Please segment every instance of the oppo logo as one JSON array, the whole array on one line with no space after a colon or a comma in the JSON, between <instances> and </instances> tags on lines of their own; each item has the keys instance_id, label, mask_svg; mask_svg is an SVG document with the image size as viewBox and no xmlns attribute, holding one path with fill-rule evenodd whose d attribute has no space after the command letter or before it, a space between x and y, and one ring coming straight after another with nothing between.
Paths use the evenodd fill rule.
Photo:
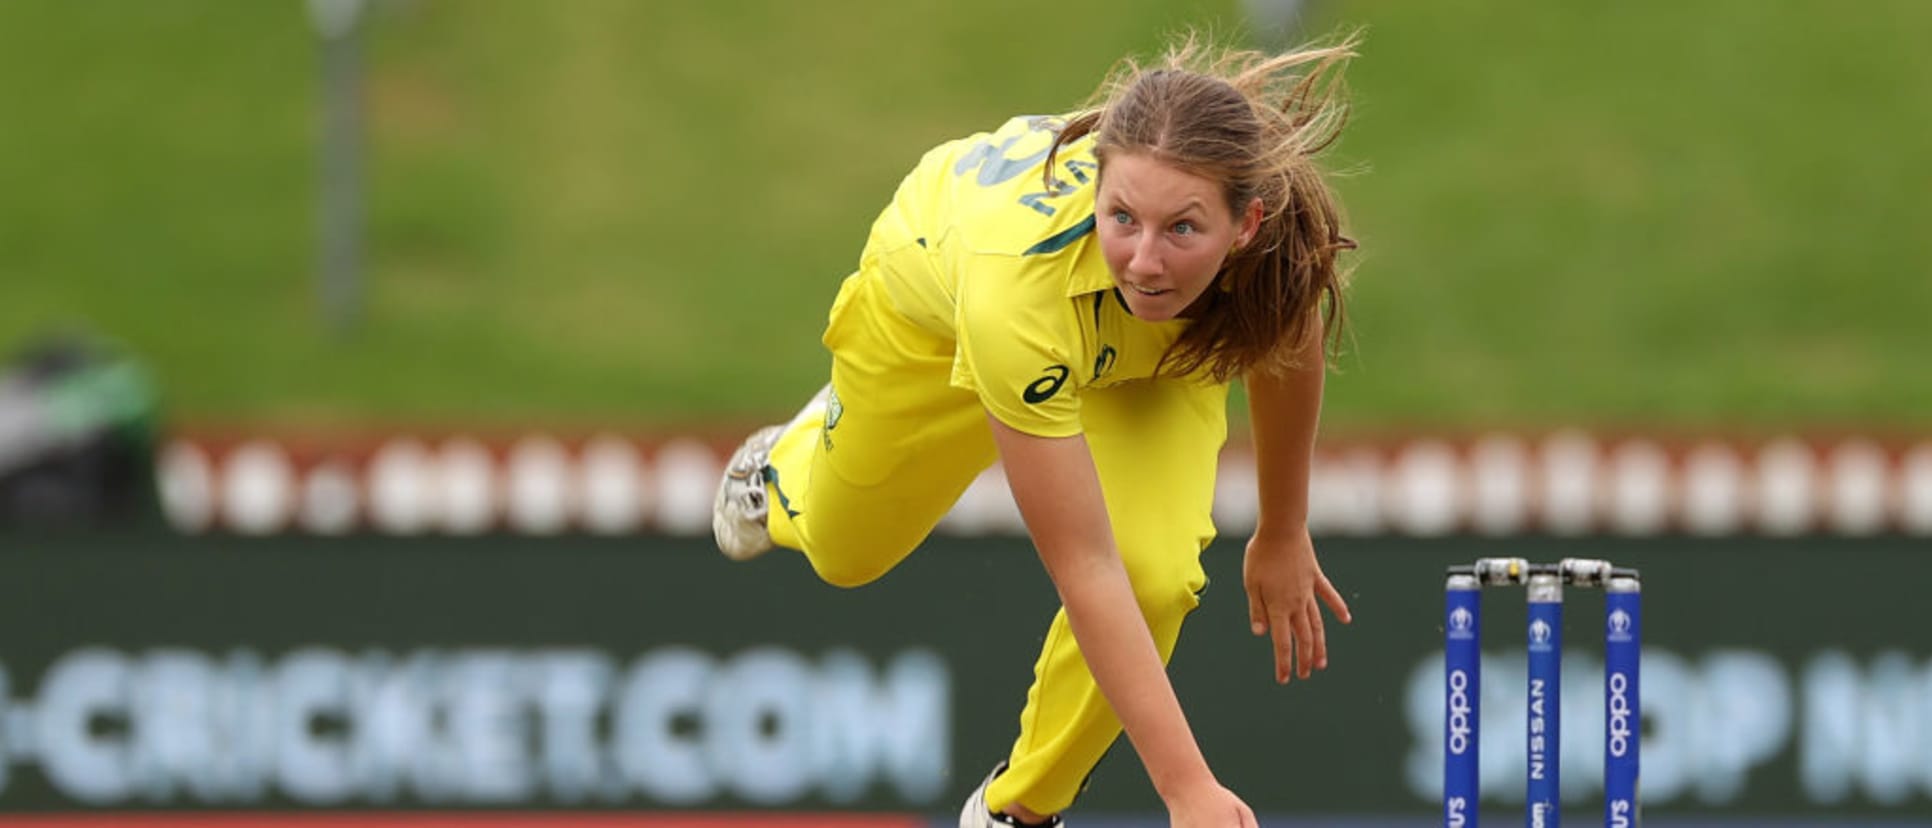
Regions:
<instances>
[{"instance_id":1,"label":"oppo logo","mask_svg":"<svg viewBox=\"0 0 1932 828\"><path fill-rule=\"evenodd\" d=\"M1628 754L1632 732L1631 709L1629 694L1629 675L1623 672L1610 673L1608 681L1609 695L1607 703L1609 718L1607 729L1609 754L1613 757L1622 758Z\"/></svg>"},{"instance_id":2,"label":"oppo logo","mask_svg":"<svg viewBox=\"0 0 1932 828\"><path fill-rule=\"evenodd\" d=\"M1448 718L1448 748L1451 754L1462 755L1469 750L1472 728L1470 720L1472 709L1468 690L1470 678L1465 670L1454 670L1449 673Z\"/></svg>"}]
</instances>

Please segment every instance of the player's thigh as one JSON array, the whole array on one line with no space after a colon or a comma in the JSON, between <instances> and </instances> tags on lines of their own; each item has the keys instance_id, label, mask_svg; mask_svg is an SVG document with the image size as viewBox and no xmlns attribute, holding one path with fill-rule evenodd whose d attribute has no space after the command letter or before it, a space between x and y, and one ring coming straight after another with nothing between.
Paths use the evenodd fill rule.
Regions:
<instances>
[{"instance_id":1,"label":"player's thigh","mask_svg":"<svg viewBox=\"0 0 1932 828\"><path fill-rule=\"evenodd\" d=\"M883 572L925 538L976 476L992 462L996 454L983 409L974 393L950 386L953 343L925 331L897 316L874 284L849 285L827 329L826 344L834 351L833 391L816 444L805 496L797 506L810 556L829 581L862 582Z\"/></svg>"},{"instance_id":2,"label":"player's thigh","mask_svg":"<svg viewBox=\"0 0 1932 828\"><path fill-rule=\"evenodd\" d=\"M950 487L955 476L974 475L992 461L995 452L984 412L975 394L951 385L955 340L927 331L904 318L892 305L876 271L862 271L846 281L823 338L834 359L832 378L835 401L830 405L821 435L820 460L846 487L860 489L886 488L919 490Z\"/></svg>"}]
</instances>

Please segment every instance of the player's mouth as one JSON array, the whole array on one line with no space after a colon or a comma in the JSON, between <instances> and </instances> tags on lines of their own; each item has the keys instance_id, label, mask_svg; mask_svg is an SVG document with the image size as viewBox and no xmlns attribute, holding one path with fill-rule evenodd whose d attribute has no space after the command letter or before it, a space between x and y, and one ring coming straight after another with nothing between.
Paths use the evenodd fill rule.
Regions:
<instances>
[{"instance_id":1,"label":"player's mouth","mask_svg":"<svg viewBox=\"0 0 1932 828\"><path fill-rule=\"evenodd\" d=\"M1167 294L1173 292L1172 289L1153 289L1132 283L1126 283L1128 288L1141 295L1148 296L1157 296Z\"/></svg>"}]
</instances>

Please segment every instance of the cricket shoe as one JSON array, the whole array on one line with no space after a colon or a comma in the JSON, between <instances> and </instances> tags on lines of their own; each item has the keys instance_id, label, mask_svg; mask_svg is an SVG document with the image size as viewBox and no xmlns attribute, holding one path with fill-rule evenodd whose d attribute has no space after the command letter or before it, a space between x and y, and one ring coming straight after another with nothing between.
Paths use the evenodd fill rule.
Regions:
<instances>
[{"instance_id":1,"label":"cricket shoe","mask_svg":"<svg viewBox=\"0 0 1932 828\"><path fill-rule=\"evenodd\" d=\"M714 538L719 549L728 559L747 562L774 547L768 528L769 500L765 486L771 451L781 435L798 422L826 411L832 392L829 382L818 391L792 419L785 424L762 428L750 435L733 454L726 466L714 501L713 524Z\"/></svg>"},{"instance_id":2,"label":"cricket shoe","mask_svg":"<svg viewBox=\"0 0 1932 828\"><path fill-rule=\"evenodd\" d=\"M769 507L765 473L772 448L785 428L782 424L762 428L752 434L736 449L726 466L714 500L713 527L716 544L724 556L735 561L747 561L771 549L773 544L767 525Z\"/></svg>"},{"instance_id":3,"label":"cricket shoe","mask_svg":"<svg viewBox=\"0 0 1932 828\"><path fill-rule=\"evenodd\" d=\"M1041 828L1062 828L1063 822L1059 815L1053 815L1042 823L1023 823L1008 815L991 813L986 802L986 793L992 781L1007 769L1007 763L1001 762L982 782L967 800L962 809L959 821L960 828L1012 828L1037 825Z\"/></svg>"}]
</instances>

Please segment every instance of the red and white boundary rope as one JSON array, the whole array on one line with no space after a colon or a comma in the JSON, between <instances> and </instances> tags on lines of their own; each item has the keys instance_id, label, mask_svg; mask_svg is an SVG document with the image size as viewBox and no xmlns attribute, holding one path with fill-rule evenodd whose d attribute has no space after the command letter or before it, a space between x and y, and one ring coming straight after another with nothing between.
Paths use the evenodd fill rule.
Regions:
<instances>
[{"instance_id":1,"label":"red and white boundary rope","mask_svg":"<svg viewBox=\"0 0 1932 828\"><path fill-rule=\"evenodd\" d=\"M1311 489L1310 524L1317 534L1438 536L1447 534L1780 535L1932 534L1932 440L1888 442L1861 438L1681 441L1560 432L1546 435L1510 435L1324 444L1318 452ZM695 437L648 441L612 435L569 440L535 434L506 439L400 437L360 441L355 448L254 439L175 438L162 452L157 469L165 512L174 526L187 532L471 535L485 532L703 535L708 532L712 495L730 444ZM1023 529L997 466L978 479L939 529L954 534L1017 534ZM1230 447L1222 458L1215 519L1225 533L1241 533L1255 523L1254 466L1246 447Z\"/></svg>"}]
</instances>

